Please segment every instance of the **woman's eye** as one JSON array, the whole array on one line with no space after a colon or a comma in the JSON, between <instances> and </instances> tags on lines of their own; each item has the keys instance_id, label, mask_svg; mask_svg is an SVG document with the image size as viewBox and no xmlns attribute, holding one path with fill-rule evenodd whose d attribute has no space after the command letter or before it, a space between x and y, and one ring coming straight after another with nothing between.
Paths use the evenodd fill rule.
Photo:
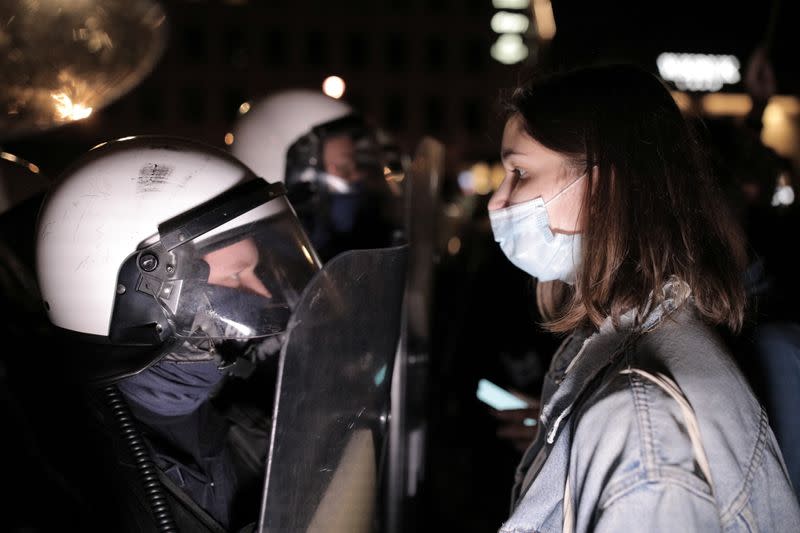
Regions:
<instances>
[{"instance_id":1,"label":"woman's eye","mask_svg":"<svg viewBox=\"0 0 800 533\"><path fill-rule=\"evenodd\" d=\"M514 176L521 179L525 179L527 176L527 171L524 170L519 168L514 168L513 171Z\"/></svg>"}]
</instances>

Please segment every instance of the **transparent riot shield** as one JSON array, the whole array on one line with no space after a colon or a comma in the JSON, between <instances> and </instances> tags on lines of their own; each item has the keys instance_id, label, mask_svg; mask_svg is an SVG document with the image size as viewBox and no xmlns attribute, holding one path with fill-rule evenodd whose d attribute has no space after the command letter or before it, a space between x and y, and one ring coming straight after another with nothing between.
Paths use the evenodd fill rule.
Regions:
<instances>
[{"instance_id":1,"label":"transparent riot shield","mask_svg":"<svg viewBox=\"0 0 800 533\"><path fill-rule=\"evenodd\" d=\"M281 353L270 447L258 526L258 531L266 533L302 532L363 533L382 530L383 513L380 491L384 466L392 374L400 335L408 246L349 251L332 258L306 287L289 323Z\"/></svg>"},{"instance_id":2,"label":"transparent riot shield","mask_svg":"<svg viewBox=\"0 0 800 533\"><path fill-rule=\"evenodd\" d=\"M427 412L428 378L430 372L431 316L434 271L438 242L437 222L439 217L445 153L444 145L434 138L426 137L418 144L406 176L406 229L409 246L409 263L405 305L403 313L403 332L395 367L395 374L392 386L392 417L390 427L390 442L389 473L386 493L388 518L386 532L393 533L417 530L412 518L422 514L417 496L418 486L424 481Z\"/></svg>"}]
</instances>

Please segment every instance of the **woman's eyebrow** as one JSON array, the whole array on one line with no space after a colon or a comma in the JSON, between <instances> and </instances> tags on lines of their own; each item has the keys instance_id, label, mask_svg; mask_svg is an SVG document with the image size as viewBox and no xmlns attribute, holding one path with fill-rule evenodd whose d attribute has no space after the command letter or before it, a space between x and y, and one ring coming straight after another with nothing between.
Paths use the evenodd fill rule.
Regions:
<instances>
[{"instance_id":1,"label":"woman's eyebrow","mask_svg":"<svg viewBox=\"0 0 800 533\"><path fill-rule=\"evenodd\" d=\"M521 153L511 148L504 148L501 152L501 160L504 161L508 159L509 157L513 156L522 155Z\"/></svg>"}]
</instances>

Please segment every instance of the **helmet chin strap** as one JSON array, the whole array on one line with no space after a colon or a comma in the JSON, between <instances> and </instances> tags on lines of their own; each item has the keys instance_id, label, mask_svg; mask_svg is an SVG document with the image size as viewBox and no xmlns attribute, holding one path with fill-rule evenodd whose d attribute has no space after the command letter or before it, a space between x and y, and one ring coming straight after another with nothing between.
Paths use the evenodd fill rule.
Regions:
<instances>
[{"instance_id":1,"label":"helmet chin strap","mask_svg":"<svg viewBox=\"0 0 800 533\"><path fill-rule=\"evenodd\" d=\"M220 373L241 378L248 378L255 369L256 363L254 359L257 344L250 341L227 340L216 345L211 338L198 338L196 339L186 340L178 347L164 356L165 360L186 364L207 362L211 361L215 362Z\"/></svg>"},{"instance_id":2,"label":"helmet chin strap","mask_svg":"<svg viewBox=\"0 0 800 533\"><path fill-rule=\"evenodd\" d=\"M201 362L214 361L221 362L221 357L214 348L211 339L187 339L165 355L165 359L172 361L184 363ZM208 343L211 343L210 348Z\"/></svg>"}]
</instances>

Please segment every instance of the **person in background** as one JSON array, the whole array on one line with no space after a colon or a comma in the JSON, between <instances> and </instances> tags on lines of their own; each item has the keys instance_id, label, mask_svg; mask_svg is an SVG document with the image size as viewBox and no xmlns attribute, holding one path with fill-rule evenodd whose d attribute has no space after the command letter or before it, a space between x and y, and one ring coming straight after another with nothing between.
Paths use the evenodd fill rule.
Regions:
<instances>
[{"instance_id":1,"label":"person in background","mask_svg":"<svg viewBox=\"0 0 800 533\"><path fill-rule=\"evenodd\" d=\"M738 362L765 408L781 449L796 493L800 496L800 425L797 413L800 408L800 314L796 306L800 291L795 271L791 241L786 238L800 231L800 212L796 203L792 180L794 172L792 163L762 141L762 115L776 89L776 81L766 46L758 46L748 60L743 83L754 105L743 121L719 118L705 118L701 125L707 134L715 173L745 231L748 253L748 265L744 278L748 299L747 315L742 331L737 335L725 336Z\"/></svg>"},{"instance_id":2,"label":"person in background","mask_svg":"<svg viewBox=\"0 0 800 533\"><path fill-rule=\"evenodd\" d=\"M500 531L788 531L800 528L800 512L778 444L757 398L715 329L724 326L735 332L743 325L746 296L741 278L746 261L743 238L711 176L693 132L664 84L651 74L631 65L594 65L540 77L517 88L509 98L500 156L507 175L487 207L494 237L509 260L543 284L538 296L548 308L546 328L566 337L552 359L543 388L535 440L522 457L512 493L511 515L501 526Z\"/></svg>"},{"instance_id":3,"label":"person in background","mask_svg":"<svg viewBox=\"0 0 800 533\"><path fill-rule=\"evenodd\" d=\"M283 181L287 187L289 199L323 262L346 250L387 247L396 243L403 226L402 214L403 204L401 191L393 189L389 180L393 172L399 171L400 164L386 135L345 102L328 96L319 91L304 89L291 89L273 93L250 104L249 111L239 117L235 125L231 153L268 181Z\"/></svg>"}]
</instances>

